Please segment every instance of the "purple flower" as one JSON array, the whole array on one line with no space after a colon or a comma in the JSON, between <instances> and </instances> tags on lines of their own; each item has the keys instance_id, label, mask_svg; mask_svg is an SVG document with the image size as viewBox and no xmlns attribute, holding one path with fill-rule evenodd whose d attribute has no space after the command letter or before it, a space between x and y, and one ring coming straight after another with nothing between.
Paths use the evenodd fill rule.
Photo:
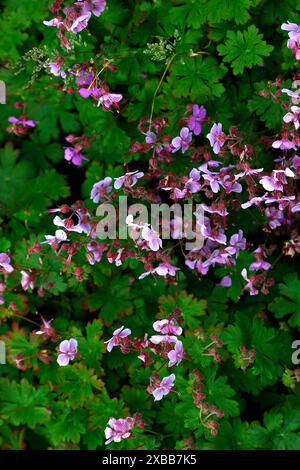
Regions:
<instances>
[{"instance_id":1,"label":"purple flower","mask_svg":"<svg viewBox=\"0 0 300 470\"><path fill-rule=\"evenodd\" d=\"M246 240L243 236L243 232L244 231L240 230L236 234L232 235L230 239L230 244L231 246L226 248L226 251L231 255L235 255L235 253L238 257L240 249L241 250L245 250L246 246Z\"/></svg>"},{"instance_id":2,"label":"purple flower","mask_svg":"<svg viewBox=\"0 0 300 470\"><path fill-rule=\"evenodd\" d=\"M120 419L110 418L104 432L105 432L106 441L105 442L106 445L112 442L119 442L123 439L125 439L131 436L131 430L134 425L134 419L129 417L124 419Z\"/></svg>"},{"instance_id":3,"label":"purple flower","mask_svg":"<svg viewBox=\"0 0 300 470\"><path fill-rule=\"evenodd\" d=\"M70 147L65 147L64 150L64 156L65 160L70 161L75 165L78 166L80 166L83 160L88 160L86 157L74 148Z\"/></svg>"},{"instance_id":4,"label":"purple flower","mask_svg":"<svg viewBox=\"0 0 300 470\"><path fill-rule=\"evenodd\" d=\"M172 367L176 364L178 366L184 357L184 351L183 346L181 341L177 341L175 345L174 350L171 350L168 354L169 362L168 367Z\"/></svg>"},{"instance_id":5,"label":"purple flower","mask_svg":"<svg viewBox=\"0 0 300 470\"><path fill-rule=\"evenodd\" d=\"M128 328L124 328L124 326L121 326L121 327L117 329L113 332L113 336L107 341L104 342L107 344L107 351L110 352L112 351L113 347L114 347L121 344L123 339L130 335L131 334L131 330Z\"/></svg>"},{"instance_id":6,"label":"purple flower","mask_svg":"<svg viewBox=\"0 0 300 470\"><path fill-rule=\"evenodd\" d=\"M230 287L232 284L232 280L230 276L225 276L221 279L220 284L223 287Z\"/></svg>"},{"instance_id":7,"label":"purple flower","mask_svg":"<svg viewBox=\"0 0 300 470\"><path fill-rule=\"evenodd\" d=\"M57 363L61 366L65 366L69 364L70 360L72 360L76 357L77 353L77 340L72 338L69 340L65 340L60 343L59 348L59 354L57 359Z\"/></svg>"},{"instance_id":8,"label":"purple flower","mask_svg":"<svg viewBox=\"0 0 300 470\"><path fill-rule=\"evenodd\" d=\"M98 17L104 10L106 6L106 0L91 0L92 6L92 13L96 16Z\"/></svg>"},{"instance_id":9,"label":"purple flower","mask_svg":"<svg viewBox=\"0 0 300 470\"><path fill-rule=\"evenodd\" d=\"M110 192L112 190L111 181L112 183L112 178L110 177L106 177L102 180L94 184L91 192L91 196L90 196L94 203L99 203L100 199L106 194Z\"/></svg>"},{"instance_id":10,"label":"purple flower","mask_svg":"<svg viewBox=\"0 0 300 470\"><path fill-rule=\"evenodd\" d=\"M197 192L201 189L201 185L199 182L201 176L199 170L193 168L190 172L188 181L186 182L185 186L185 190L193 194Z\"/></svg>"},{"instance_id":11,"label":"purple flower","mask_svg":"<svg viewBox=\"0 0 300 470\"><path fill-rule=\"evenodd\" d=\"M273 230L278 227L279 227L284 224L285 218L283 212L280 210L278 210L274 207L270 207L265 209L265 214L268 219L268 223L271 229ZM293 213L293 209L292 207L292 211Z\"/></svg>"},{"instance_id":12,"label":"purple flower","mask_svg":"<svg viewBox=\"0 0 300 470\"><path fill-rule=\"evenodd\" d=\"M174 153L176 152L181 148L183 154L187 150L192 139L192 134L187 127L183 127L180 132L180 136L173 138L171 143L174 148L175 149L171 152Z\"/></svg>"},{"instance_id":13,"label":"purple flower","mask_svg":"<svg viewBox=\"0 0 300 470\"><path fill-rule=\"evenodd\" d=\"M26 128L27 127L36 127L36 122L32 120L20 119L19 119L15 117L10 117L9 116L8 121L13 124L18 124Z\"/></svg>"},{"instance_id":14,"label":"purple flower","mask_svg":"<svg viewBox=\"0 0 300 470\"><path fill-rule=\"evenodd\" d=\"M212 127L210 133L206 135L210 142L210 144L213 148L213 152L216 154L220 153L221 148L224 144L225 140L225 135L222 131L222 124L220 123L216 124L216 122Z\"/></svg>"},{"instance_id":15,"label":"purple flower","mask_svg":"<svg viewBox=\"0 0 300 470\"><path fill-rule=\"evenodd\" d=\"M3 271L5 275L6 274L13 272L14 270L10 263L10 258L7 254L2 252L1 254L0 252L0 268L2 268L2 273Z\"/></svg>"},{"instance_id":16,"label":"purple flower","mask_svg":"<svg viewBox=\"0 0 300 470\"><path fill-rule=\"evenodd\" d=\"M204 122L206 115L206 110L203 105L199 107L196 103L193 106L193 112L192 116L189 117L188 124L189 129L197 136L201 133L202 127L202 123Z\"/></svg>"},{"instance_id":17,"label":"purple flower","mask_svg":"<svg viewBox=\"0 0 300 470\"><path fill-rule=\"evenodd\" d=\"M171 375L164 378L160 383L160 384L152 393L154 397L155 401L157 401L161 400L163 396L168 394L171 390L174 385L175 375L176 374L171 374Z\"/></svg>"},{"instance_id":18,"label":"purple flower","mask_svg":"<svg viewBox=\"0 0 300 470\"><path fill-rule=\"evenodd\" d=\"M146 133L146 137L145 139L146 143L151 144L155 144L157 141L157 136L154 132L150 131L147 131Z\"/></svg>"},{"instance_id":19,"label":"purple flower","mask_svg":"<svg viewBox=\"0 0 300 470\"><path fill-rule=\"evenodd\" d=\"M102 243L97 243L96 241L92 240L88 243L87 248L87 258L90 265L93 265L101 260L103 253L106 247L106 244Z\"/></svg>"},{"instance_id":20,"label":"purple flower","mask_svg":"<svg viewBox=\"0 0 300 470\"><path fill-rule=\"evenodd\" d=\"M282 137L282 139L281 140L277 140L272 143L272 147L274 148L278 148L281 150L297 149L296 148L295 144L293 141L289 141L287 137Z\"/></svg>"},{"instance_id":21,"label":"purple flower","mask_svg":"<svg viewBox=\"0 0 300 470\"><path fill-rule=\"evenodd\" d=\"M117 178L115 178L114 188L116 189L120 189L123 185L126 187L132 187L137 183L138 179L143 178L144 174L145 173L137 171L133 172L126 173L126 174Z\"/></svg>"},{"instance_id":22,"label":"purple flower","mask_svg":"<svg viewBox=\"0 0 300 470\"><path fill-rule=\"evenodd\" d=\"M252 271L257 271L261 269L262 270L267 270L271 268L271 264L265 261L264 258L265 254L262 248L260 247L259 247L253 252L255 253L256 261L251 264L249 268L251 272Z\"/></svg>"}]
</instances>

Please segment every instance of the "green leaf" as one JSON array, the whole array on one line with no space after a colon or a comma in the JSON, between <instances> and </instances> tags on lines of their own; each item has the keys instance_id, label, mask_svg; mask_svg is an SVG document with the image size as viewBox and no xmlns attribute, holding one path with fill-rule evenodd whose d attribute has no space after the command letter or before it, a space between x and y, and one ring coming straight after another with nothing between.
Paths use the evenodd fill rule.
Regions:
<instances>
[{"instance_id":1,"label":"green leaf","mask_svg":"<svg viewBox=\"0 0 300 470\"><path fill-rule=\"evenodd\" d=\"M168 82L172 87L176 96L181 97L190 96L193 100L201 102L205 101L210 97L215 96L220 97L225 90L220 81L227 69L224 65L220 65L215 58L210 57L202 58L201 56L193 57L186 56L179 59L172 67L172 74L168 77Z\"/></svg>"},{"instance_id":2,"label":"green leaf","mask_svg":"<svg viewBox=\"0 0 300 470\"><path fill-rule=\"evenodd\" d=\"M236 75L243 73L244 68L251 68L255 65L260 65L264 62L262 58L268 56L273 49L273 46L267 45L262 36L254 25L250 25L247 31L238 31L237 33L233 31L228 31L227 35L227 39L225 43L218 46L218 50L220 55L224 56L224 62L230 62L233 69L233 73Z\"/></svg>"},{"instance_id":3,"label":"green leaf","mask_svg":"<svg viewBox=\"0 0 300 470\"><path fill-rule=\"evenodd\" d=\"M275 313L276 317L281 318L285 317L287 315L291 315L288 319L288 323L293 327L300 326L300 281L298 278L296 273L291 273L286 275L283 279L284 283L279 284L279 290L282 297L276 297L273 302L269 303L269 309Z\"/></svg>"},{"instance_id":4,"label":"green leaf","mask_svg":"<svg viewBox=\"0 0 300 470\"><path fill-rule=\"evenodd\" d=\"M50 418L51 409L49 409L50 391L49 387L47 385L36 388L25 379L21 379L20 383L11 382L7 379L3 379L0 383L1 416L8 420L15 426L25 424L30 428L34 428L38 425L44 424L48 422Z\"/></svg>"}]
</instances>

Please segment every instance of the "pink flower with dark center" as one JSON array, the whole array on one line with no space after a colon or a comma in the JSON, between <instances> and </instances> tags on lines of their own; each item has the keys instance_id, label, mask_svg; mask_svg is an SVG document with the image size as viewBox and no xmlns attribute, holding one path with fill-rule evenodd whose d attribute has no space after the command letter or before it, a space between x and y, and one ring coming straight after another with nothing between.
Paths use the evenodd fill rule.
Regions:
<instances>
[{"instance_id":1,"label":"pink flower with dark center","mask_svg":"<svg viewBox=\"0 0 300 470\"><path fill-rule=\"evenodd\" d=\"M114 188L116 189L120 189L123 185L126 187L133 187L138 181L138 179L142 178L144 175L144 173L137 170L133 172L129 172L124 175L117 178L115 178Z\"/></svg>"},{"instance_id":2,"label":"pink flower with dark center","mask_svg":"<svg viewBox=\"0 0 300 470\"><path fill-rule=\"evenodd\" d=\"M120 419L110 418L104 432L105 432L106 441L105 442L106 446L112 442L119 442L123 439L125 439L131 436L131 431L134 425L134 419L130 417L124 419Z\"/></svg>"},{"instance_id":3,"label":"pink flower with dark center","mask_svg":"<svg viewBox=\"0 0 300 470\"><path fill-rule=\"evenodd\" d=\"M22 270L21 269L22 280L21 278L21 283L22 287L24 290L28 290L29 288L33 290L34 288L34 282L35 276L31 275L33 274L28 274L26 271Z\"/></svg>"},{"instance_id":4,"label":"pink flower with dark center","mask_svg":"<svg viewBox=\"0 0 300 470\"><path fill-rule=\"evenodd\" d=\"M40 331L36 331L37 336L38 335L46 334L46 336L51 337L53 337L54 333L54 330L51 324L53 320L54 319L52 319L48 321L41 315L40 316L43 324Z\"/></svg>"},{"instance_id":5,"label":"pink flower with dark center","mask_svg":"<svg viewBox=\"0 0 300 470\"><path fill-rule=\"evenodd\" d=\"M60 343L59 348L59 354L57 359L57 363L61 366L67 366L71 360L72 360L76 357L77 353L77 340L73 338L69 339L71 340L65 340Z\"/></svg>"},{"instance_id":6,"label":"pink flower with dark center","mask_svg":"<svg viewBox=\"0 0 300 470\"><path fill-rule=\"evenodd\" d=\"M156 402L160 400L166 395L170 392L174 385L175 375L176 374L170 374L172 375L166 377L160 382L159 386L155 388L155 389L152 393Z\"/></svg>"},{"instance_id":7,"label":"pink flower with dark center","mask_svg":"<svg viewBox=\"0 0 300 470\"><path fill-rule=\"evenodd\" d=\"M188 122L188 126L191 131L193 131L194 135L198 136L201 132L202 128L202 125L205 119L206 115L206 110L203 106L199 106L195 103L193 106L193 112L192 116L189 117Z\"/></svg>"},{"instance_id":8,"label":"pink flower with dark center","mask_svg":"<svg viewBox=\"0 0 300 470\"><path fill-rule=\"evenodd\" d=\"M111 182L112 184L112 178L110 177L106 177L102 180L94 184L91 192L91 196L90 196L94 203L98 203L105 194L109 193L112 189Z\"/></svg>"},{"instance_id":9,"label":"pink flower with dark center","mask_svg":"<svg viewBox=\"0 0 300 470\"><path fill-rule=\"evenodd\" d=\"M184 357L184 351L183 346L181 341L177 341L175 345L174 350L171 350L168 354L169 362L168 367L172 367L175 365L179 365L182 360Z\"/></svg>"},{"instance_id":10,"label":"pink flower with dark center","mask_svg":"<svg viewBox=\"0 0 300 470\"><path fill-rule=\"evenodd\" d=\"M2 252L1 254L0 252L0 268L2 268L1 271L5 273L3 274L8 274L14 271L14 269L11 265L10 262L10 258L7 254Z\"/></svg>"},{"instance_id":11,"label":"pink flower with dark center","mask_svg":"<svg viewBox=\"0 0 300 470\"><path fill-rule=\"evenodd\" d=\"M113 347L117 346L122 344L123 339L130 335L131 334L131 330L128 328L124 328L124 326L121 326L121 327L114 331L113 334L112 338L111 338L107 341L105 341L105 344L107 344L107 351L110 352L112 351Z\"/></svg>"},{"instance_id":12,"label":"pink flower with dark center","mask_svg":"<svg viewBox=\"0 0 300 470\"><path fill-rule=\"evenodd\" d=\"M53 221L54 224L59 227L64 227L67 231L72 232L82 233L83 231L83 227L79 224L77 224L75 225L73 220L71 218L63 219L62 219L58 216L56 216ZM65 236L61 234L60 234L63 238ZM63 230L59 231L62 232L62 231Z\"/></svg>"},{"instance_id":13,"label":"pink flower with dark center","mask_svg":"<svg viewBox=\"0 0 300 470\"><path fill-rule=\"evenodd\" d=\"M181 148L183 154L187 150L192 139L192 134L187 127L185 127L181 129L180 134L180 135L174 138L173 138L171 143L173 147L172 153L176 152Z\"/></svg>"},{"instance_id":14,"label":"pink flower with dark center","mask_svg":"<svg viewBox=\"0 0 300 470\"><path fill-rule=\"evenodd\" d=\"M98 100L98 106L102 106L104 110L109 110L111 106L116 107L118 107L118 103L122 100L123 96L121 94L109 93L107 92L100 96Z\"/></svg>"},{"instance_id":15,"label":"pink flower with dark center","mask_svg":"<svg viewBox=\"0 0 300 470\"><path fill-rule=\"evenodd\" d=\"M59 243L64 241L68 241L66 233L62 230L56 230L55 235L53 236L49 235L45 235L46 241L40 242L42 243L46 243L50 245L54 244L55 243Z\"/></svg>"},{"instance_id":16,"label":"pink flower with dark center","mask_svg":"<svg viewBox=\"0 0 300 470\"><path fill-rule=\"evenodd\" d=\"M218 154L224 144L225 140L225 135L222 131L222 124L220 123L216 124L216 122L212 127L209 134L207 134L207 138L209 139L211 147L213 148L213 153Z\"/></svg>"}]
</instances>

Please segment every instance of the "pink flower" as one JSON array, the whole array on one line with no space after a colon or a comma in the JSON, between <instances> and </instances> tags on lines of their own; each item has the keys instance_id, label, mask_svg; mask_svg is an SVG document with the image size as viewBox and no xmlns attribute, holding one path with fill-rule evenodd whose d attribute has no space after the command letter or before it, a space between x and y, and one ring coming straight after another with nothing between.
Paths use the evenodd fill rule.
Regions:
<instances>
[{"instance_id":1,"label":"pink flower","mask_svg":"<svg viewBox=\"0 0 300 470\"><path fill-rule=\"evenodd\" d=\"M147 243L150 250L154 251L158 251L162 246L162 241L158 233L151 228L146 226L142 228L141 236Z\"/></svg>"},{"instance_id":2,"label":"pink flower","mask_svg":"<svg viewBox=\"0 0 300 470\"><path fill-rule=\"evenodd\" d=\"M122 342L122 340L131 334L131 330L128 328L124 328L124 326L122 326L113 332L113 337L106 341L105 342L107 345L107 351L110 352L112 351L113 347L120 345Z\"/></svg>"},{"instance_id":3,"label":"pink flower","mask_svg":"<svg viewBox=\"0 0 300 470\"><path fill-rule=\"evenodd\" d=\"M102 197L103 196L108 193L112 190L111 181L112 183L112 178L110 177L106 177L102 180L94 184L91 192L91 196L90 196L94 203L99 203L99 202Z\"/></svg>"},{"instance_id":4,"label":"pink flower","mask_svg":"<svg viewBox=\"0 0 300 470\"><path fill-rule=\"evenodd\" d=\"M69 240L67 238L67 237L66 233L62 230L57 230L56 229L55 236L47 235L45 235L46 241L40 243L46 243L50 245L55 244L53 243L58 243Z\"/></svg>"},{"instance_id":5,"label":"pink flower","mask_svg":"<svg viewBox=\"0 0 300 470\"><path fill-rule=\"evenodd\" d=\"M258 295L259 291L254 287L253 282L253 281L248 278L247 270L244 268L241 273L242 277L247 281L247 283L244 287L244 289L249 289L250 291L250 295L253 296Z\"/></svg>"},{"instance_id":6,"label":"pink flower","mask_svg":"<svg viewBox=\"0 0 300 470\"><path fill-rule=\"evenodd\" d=\"M281 138L283 139L274 141L272 145L273 148L278 148L281 150L297 149L296 148L295 144L293 141L289 141L287 137L283 137Z\"/></svg>"},{"instance_id":7,"label":"pink flower","mask_svg":"<svg viewBox=\"0 0 300 470\"><path fill-rule=\"evenodd\" d=\"M70 360L72 360L76 357L77 353L77 340L72 338L69 340L65 340L60 343L59 348L59 354L57 359L57 363L61 366L65 366L69 364Z\"/></svg>"},{"instance_id":8,"label":"pink flower","mask_svg":"<svg viewBox=\"0 0 300 470\"><path fill-rule=\"evenodd\" d=\"M50 73L51 73L55 76L59 76L63 78L64 80L66 77L66 73L62 70L61 69L61 63L58 61L51 61L53 62L48 62L47 65L48 65L50 69Z\"/></svg>"},{"instance_id":9,"label":"pink flower","mask_svg":"<svg viewBox=\"0 0 300 470\"><path fill-rule=\"evenodd\" d=\"M2 270L1 271L5 273L3 274L7 274L13 272L14 270L10 263L10 256L5 253L0 253L0 268L2 268Z\"/></svg>"},{"instance_id":10,"label":"pink flower","mask_svg":"<svg viewBox=\"0 0 300 470\"><path fill-rule=\"evenodd\" d=\"M173 138L171 143L174 148L172 152L174 153L178 151L181 148L183 154L187 150L192 139L192 134L187 127L183 127L180 132L180 136Z\"/></svg>"},{"instance_id":11,"label":"pink flower","mask_svg":"<svg viewBox=\"0 0 300 470\"><path fill-rule=\"evenodd\" d=\"M53 222L56 226L60 227L64 227L67 231L71 232L71 231L79 233L83 233L83 229L81 225L80 224L76 224L76 226L71 218L63 219L62 219L58 216L57 216L53 219ZM64 239L64 235L62 233L58 234L61 235ZM64 232L61 230L60 230L60 232Z\"/></svg>"},{"instance_id":12,"label":"pink flower","mask_svg":"<svg viewBox=\"0 0 300 470\"><path fill-rule=\"evenodd\" d=\"M283 120L285 123L289 123L291 122L293 123L296 130L298 130L298 129L300 125L300 108L297 106L291 106L291 111L284 115Z\"/></svg>"},{"instance_id":13,"label":"pink flower","mask_svg":"<svg viewBox=\"0 0 300 470\"><path fill-rule=\"evenodd\" d=\"M152 393L156 402L160 400L166 395L170 392L174 385L175 375L176 374L170 374L172 375L166 377L161 381L159 385Z\"/></svg>"},{"instance_id":14,"label":"pink flower","mask_svg":"<svg viewBox=\"0 0 300 470\"><path fill-rule=\"evenodd\" d=\"M251 264L249 268L251 272L252 271L257 271L261 269L262 270L267 270L271 268L271 264L265 261L264 259L265 255L264 250L260 247L259 247L253 252L255 253L256 261Z\"/></svg>"},{"instance_id":15,"label":"pink flower","mask_svg":"<svg viewBox=\"0 0 300 470\"><path fill-rule=\"evenodd\" d=\"M27 273L26 271L22 270L21 271L22 278L21 280L21 284L23 289L26 290L30 289L34 289L34 276Z\"/></svg>"},{"instance_id":16,"label":"pink flower","mask_svg":"<svg viewBox=\"0 0 300 470\"><path fill-rule=\"evenodd\" d=\"M222 131L222 124L220 123L216 124L216 122L212 127L210 133L206 135L210 142L210 144L213 148L213 152L216 154L220 153L221 148L224 144L225 140L225 135Z\"/></svg>"},{"instance_id":17,"label":"pink flower","mask_svg":"<svg viewBox=\"0 0 300 470\"><path fill-rule=\"evenodd\" d=\"M126 187L132 187L137 183L138 179L143 178L144 174L145 173L137 171L127 173L124 175L117 178L115 178L114 188L116 189L120 189L123 185Z\"/></svg>"},{"instance_id":18,"label":"pink flower","mask_svg":"<svg viewBox=\"0 0 300 470\"><path fill-rule=\"evenodd\" d=\"M120 419L110 418L108 422L108 425L105 430L105 435L106 439L105 444L109 444L112 442L119 442L123 439L125 439L131 436L131 430L134 425L134 419L130 417L124 419Z\"/></svg>"},{"instance_id":19,"label":"pink flower","mask_svg":"<svg viewBox=\"0 0 300 470\"><path fill-rule=\"evenodd\" d=\"M106 6L106 0L91 0L92 8L92 12L94 15L98 17L104 10Z\"/></svg>"},{"instance_id":20,"label":"pink flower","mask_svg":"<svg viewBox=\"0 0 300 470\"><path fill-rule=\"evenodd\" d=\"M51 325L52 319L48 321L41 315L40 315L43 324L40 331L36 331L37 336L38 335L46 334L46 336L51 337L53 336L54 332L54 330Z\"/></svg>"},{"instance_id":21,"label":"pink flower","mask_svg":"<svg viewBox=\"0 0 300 470\"><path fill-rule=\"evenodd\" d=\"M240 230L236 234L232 235L230 239L230 247L227 247L226 250L230 255L234 255L235 253L238 257L240 249L241 250L245 250L246 246L246 240L243 236L243 232L244 231Z\"/></svg>"},{"instance_id":22,"label":"pink flower","mask_svg":"<svg viewBox=\"0 0 300 470\"><path fill-rule=\"evenodd\" d=\"M189 117L188 124L189 129L197 136L201 133L202 127L202 123L204 122L206 115L206 110L204 106L200 106L200 108L197 104L193 104L193 112L192 116Z\"/></svg>"},{"instance_id":23,"label":"pink flower","mask_svg":"<svg viewBox=\"0 0 300 470\"><path fill-rule=\"evenodd\" d=\"M225 276L221 279L220 284L223 287L230 287L232 284L232 280L230 276Z\"/></svg>"},{"instance_id":24,"label":"pink flower","mask_svg":"<svg viewBox=\"0 0 300 470\"><path fill-rule=\"evenodd\" d=\"M298 91L296 92L293 91L288 89L284 89L280 90L284 93L285 93L292 98L296 100L299 100L300 98L300 93Z\"/></svg>"},{"instance_id":25,"label":"pink flower","mask_svg":"<svg viewBox=\"0 0 300 470\"><path fill-rule=\"evenodd\" d=\"M65 147L64 150L64 159L71 162L72 163L77 166L80 166L83 160L87 160L88 162L88 158L87 158L75 148L69 147Z\"/></svg>"},{"instance_id":26,"label":"pink flower","mask_svg":"<svg viewBox=\"0 0 300 470\"><path fill-rule=\"evenodd\" d=\"M181 341L177 341L173 350L168 353L169 362L168 367L172 367L176 364L178 366L184 357L184 351L183 346Z\"/></svg>"},{"instance_id":27,"label":"pink flower","mask_svg":"<svg viewBox=\"0 0 300 470\"><path fill-rule=\"evenodd\" d=\"M150 342L154 344L169 343L176 343L177 341L177 337L173 335L152 335L149 340Z\"/></svg>"},{"instance_id":28,"label":"pink flower","mask_svg":"<svg viewBox=\"0 0 300 470\"><path fill-rule=\"evenodd\" d=\"M165 319L154 322L153 327L154 330L163 334L174 335L178 336L182 334L182 328L178 325L174 319Z\"/></svg>"},{"instance_id":29,"label":"pink flower","mask_svg":"<svg viewBox=\"0 0 300 470\"><path fill-rule=\"evenodd\" d=\"M100 96L99 100L98 101L98 106L102 105L103 109L105 110L109 110L111 106L116 107L118 107L118 103L122 100L123 96L121 94L109 93L107 92Z\"/></svg>"}]
</instances>

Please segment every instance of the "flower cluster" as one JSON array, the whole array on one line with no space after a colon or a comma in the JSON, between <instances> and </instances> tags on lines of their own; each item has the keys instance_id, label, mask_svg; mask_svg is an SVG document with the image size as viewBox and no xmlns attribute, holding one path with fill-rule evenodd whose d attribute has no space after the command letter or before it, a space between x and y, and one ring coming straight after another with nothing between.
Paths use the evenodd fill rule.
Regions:
<instances>
[{"instance_id":1,"label":"flower cluster","mask_svg":"<svg viewBox=\"0 0 300 470\"><path fill-rule=\"evenodd\" d=\"M68 162L72 163L77 166L80 166L83 160L88 160L82 153L82 151L86 148L90 147L90 142L88 137L84 136L83 136L79 138L71 134L67 136L66 135L65 139L68 143L72 145L72 147L65 147L64 150L64 157Z\"/></svg>"},{"instance_id":2,"label":"flower cluster","mask_svg":"<svg viewBox=\"0 0 300 470\"><path fill-rule=\"evenodd\" d=\"M13 133L17 136L26 135L32 128L36 127L36 122L33 120L28 120L25 115L21 115L20 118L13 117L13 116L8 118L9 123L11 124L7 129L8 133Z\"/></svg>"},{"instance_id":3,"label":"flower cluster","mask_svg":"<svg viewBox=\"0 0 300 470\"><path fill-rule=\"evenodd\" d=\"M182 333L182 329L174 318L167 318L154 322L153 329L160 334L152 335L149 339L147 333L143 339L138 340L130 338L131 330L122 326L114 331L113 335L110 339L106 341L107 347L107 351L110 353L115 346L119 346L122 353L126 354L130 352L137 352L139 359L143 362L145 366L152 364L156 357L160 356L164 359L168 359L168 367L171 368L176 365L179 365L184 358L184 351L182 342L178 338ZM160 380L158 374L151 374L150 383L146 390L153 395L155 401L161 400L163 396L168 394L174 386L175 373Z\"/></svg>"},{"instance_id":4,"label":"flower cluster","mask_svg":"<svg viewBox=\"0 0 300 470\"><path fill-rule=\"evenodd\" d=\"M78 0L73 4L60 10L61 6L59 2L54 2L51 9L54 15L54 18L48 21L42 21L47 26L57 27L57 34L61 43L66 49L70 49L70 42L66 36L66 31L75 34L79 33L87 27L92 14L99 17L106 7L106 0Z\"/></svg>"}]
</instances>

